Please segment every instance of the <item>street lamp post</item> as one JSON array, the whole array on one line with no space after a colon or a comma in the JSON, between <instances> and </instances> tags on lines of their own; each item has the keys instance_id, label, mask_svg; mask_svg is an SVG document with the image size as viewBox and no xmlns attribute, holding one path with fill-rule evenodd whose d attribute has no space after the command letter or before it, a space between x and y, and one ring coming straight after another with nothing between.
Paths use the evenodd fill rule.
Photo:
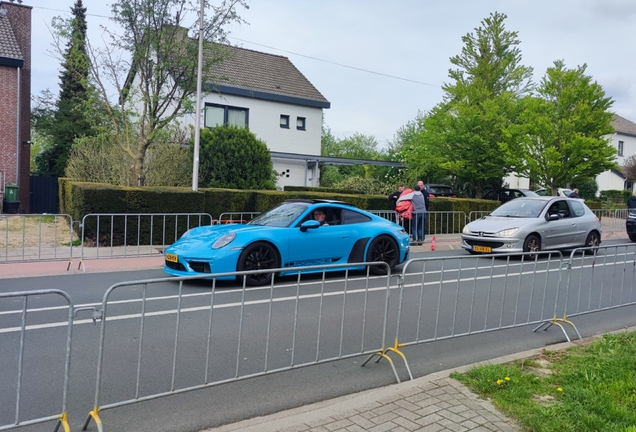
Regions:
<instances>
[{"instance_id":1,"label":"street lamp post","mask_svg":"<svg viewBox=\"0 0 636 432\"><path fill-rule=\"evenodd\" d=\"M199 159L200 124L201 110L200 102L201 104L202 70L203 35L204 9L205 0L200 0L200 22L198 46L198 57L197 80L197 87L195 113L195 127L194 146L193 163L192 186L193 191L198 191Z\"/></svg>"}]
</instances>

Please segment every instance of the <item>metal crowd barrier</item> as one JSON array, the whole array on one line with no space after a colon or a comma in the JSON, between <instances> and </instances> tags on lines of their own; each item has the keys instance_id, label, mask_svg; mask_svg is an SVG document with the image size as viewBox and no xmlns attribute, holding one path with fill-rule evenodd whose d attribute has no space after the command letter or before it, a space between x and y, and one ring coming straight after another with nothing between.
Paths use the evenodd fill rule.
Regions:
<instances>
[{"instance_id":1,"label":"metal crowd barrier","mask_svg":"<svg viewBox=\"0 0 636 432\"><path fill-rule=\"evenodd\" d=\"M14 406L12 420L0 417L0 430L7 430L57 420L56 431L62 426L65 432L69 432L67 405L71 359L71 354L74 305L69 295L62 291L53 289L18 292L0 293L0 300L13 299L21 299L22 307L19 315L19 320L13 320L14 326L0 328L0 335L1 357L8 357L12 352L17 352L17 359L11 358L3 360L0 376L0 406L7 407ZM27 325L27 317L30 311L29 306L29 298L36 302L39 297L52 295L62 297L68 306L68 322L66 326L65 347L63 356L60 360L59 369L54 369L55 359L47 358L47 367L51 368L47 374L49 382L60 382L59 376L63 376L61 413L55 414L46 411L53 409L54 402L44 398L40 392L41 383L34 380L25 370L32 370L34 366L30 362L39 358L36 343L30 344L27 338L27 331L31 329L31 325ZM28 419L23 418L23 399L44 408L35 412L28 410L30 415ZM15 376L13 380L7 378L15 371ZM12 337L12 333L19 333L19 338ZM15 351L10 350L11 345L15 347Z\"/></svg>"},{"instance_id":2,"label":"metal crowd barrier","mask_svg":"<svg viewBox=\"0 0 636 432\"><path fill-rule=\"evenodd\" d=\"M563 256L560 252L541 252L536 253L512 254L482 257L460 256L433 258L411 259L405 263L398 281L399 289L398 311L394 345L387 349L402 356L411 377L411 372L405 357L400 351L400 347L544 322L553 318L556 313L556 298L561 281ZM505 267L504 274L495 274L496 267Z\"/></svg>"},{"instance_id":3,"label":"metal crowd barrier","mask_svg":"<svg viewBox=\"0 0 636 432\"><path fill-rule=\"evenodd\" d=\"M571 252L567 265L568 271L568 276L562 301L563 315L569 317L636 304L636 244L609 246L601 246L590 249L576 249Z\"/></svg>"},{"instance_id":4,"label":"metal crowd barrier","mask_svg":"<svg viewBox=\"0 0 636 432\"><path fill-rule=\"evenodd\" d=\"M0 261L11 262L24 261L69 259L72 255L74 236L72 219L68 214L34 215L10 215L0 214Z\"/></svg>"},{"instance_id":5,"label":"metal crowd barrier","mask_svg":"<svg viewBox=\"0 0 636 432\"><path fill-rule=\"evenodd\" d=\"M221 213L218 219L214 221L214 224L223 224L242 223L246 223L262 212L224 212L226 213Z\"/></svg>"},{"instance_id":6,"label":"metal crowd barrier","mask_svg":"<svg viewBox=\"0 0 636 432\"><path fill-rule=\"evenodd\" d=\"M359 264L299 267L295 283L273 286L279 269L268 271L274 275L269 286L246 289L245 276L262 272L255 271L205 275L194 277L167 278L118 283L109 288L103 298L99 348L94 405L85 422L83 430L94 420L100 432L104 430L99 413L104 410L244 379L363 355L378 356L389 360L398 383L399 378L391 359L384 354L391 272L385 262ZM120 325L117 330L117 340L108 340L107 328L118 324L117 315L110 311L118 306L110 299L121 291L127 297L134 292L141 296L138 326ZM171 324L156 328L158 313L148 306L150 295L161 283L178 283L176 311L170 313ZM111 384L122 385L117 380L108 380L114 369L121 370L121 358L127 351L137 358L136 364L131 364L130 373L135 375L126 392L128 396L109 401L102 400L102 393L113 395ZM233 275L243 279L239 308L228 308L217 296L217 278ZM209 303L186 306L183 290L183 282L210 277ZM349 267L367 265L366 288L351 288ZM189 358L197 357L199 379L183 379L184 368L192 375L193 365L186 366L179 363L180 353L188 353ZM173 329L172 350L156 349L152 339L165 336L168 327ZM381 277L375 288L369 286L369 266L384 266L388 275ZM336 268L345 271L345 279L332 281L325 278L326 270ZM322 273L322 279L301 280L300 271L314 270ZM193 333L186 329L207 329L206 339L187 337ZM293 316L292 328L281 333L280 328ZM155 369L149 372L143 367L153 362ZM232 323L233 329L218 324ZM333 327L334 320L340 320L338 326ZM124 336L130 327L130 337Z\"/></svg>"},{"instance_id":7,"label":"metal crowd barrier","mask_svg":"<svg viewBox=\"0 0 636 432\"><path fill-rule=\"evenodd\" d=\"M123 214L88 214L83 217L81 225L82 232L81 259L135 257L145 256L162 255L164 248L178 240L184 232L194 227L209 225L213 223L212 215L205 213L154 213L132 214L125 213ZM92 241L94 247L87 247L87 241Z\"/></svg>"}]
</instances>

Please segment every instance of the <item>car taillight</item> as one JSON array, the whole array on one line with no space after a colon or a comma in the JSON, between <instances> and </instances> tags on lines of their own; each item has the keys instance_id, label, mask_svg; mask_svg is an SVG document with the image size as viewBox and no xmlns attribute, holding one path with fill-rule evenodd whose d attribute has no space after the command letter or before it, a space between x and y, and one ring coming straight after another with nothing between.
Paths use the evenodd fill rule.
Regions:
<instances>
[{"instance_id":1,"label":"car taillight","mask_svg":"<svg viewBox=\"0 0 636 432\"><path fill-rule=\"evenodd\" d=\"M430 194L429 192L429 198L435 198L435 195L434 194Z\"/></svg>"}]
</instances>

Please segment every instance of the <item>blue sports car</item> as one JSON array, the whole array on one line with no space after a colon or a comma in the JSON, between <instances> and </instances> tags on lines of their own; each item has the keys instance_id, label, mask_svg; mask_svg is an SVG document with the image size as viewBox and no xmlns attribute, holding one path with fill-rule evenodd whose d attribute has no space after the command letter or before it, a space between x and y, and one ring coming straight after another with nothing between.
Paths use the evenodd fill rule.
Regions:
<instances>
[{"instance_id":1,"label":"blue sports car","mask_svg":"<svg viewBox=\"0 0 636 432\"><path fill-rule=\"evenodd\" d=\"M203 226L189 230L176 242L165 250L165 273L177 276L188 276L207 273L216 274L240 271L282 269L280 275L293 274L296 267L343 263L384 262L392 269L409 258L409 237L402 227L392 222L343 202L324 200L292 199L287 201L244 224L234 224ZM273 272L249 275L245 282L250 285L260 285L270 283ZM372 266L370 271L375 274L386 274L386 266ZM344 268L331 268L334 272ZM361 265L359 269L367 268Z\"/></svg>"}]
</instances>

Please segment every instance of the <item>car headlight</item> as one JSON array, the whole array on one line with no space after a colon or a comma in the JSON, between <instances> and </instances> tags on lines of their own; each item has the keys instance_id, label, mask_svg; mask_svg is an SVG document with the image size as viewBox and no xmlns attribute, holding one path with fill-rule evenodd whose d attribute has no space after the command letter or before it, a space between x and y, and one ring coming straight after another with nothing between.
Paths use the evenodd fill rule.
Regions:
<instances>
[{"instance_id":1,"label":"car headlight","mask_svg":"<svg viewBox=\"0 0 636 432\"><path fill-rule=\"evenodd\" d=\"M470 233L470 229L469 231L467 224L466 227L465 225L462 231L462 233L466 234Z\"/></svg>"},{"instance_id":2,"label":"car headlight","mask_svg":"<svg viewBox=\"0 0 636 432\"><path fill-rule=\"evenodd\" d=\"M215 241L212 246L212 249L217 249L221 248L225 246L234 240L236 236L236 233L232 232L224 235Z\"/></svg>"},{"instance_id":3,"label":"car headlight","mask_svg":"<svg viewBox=\"0 0 636 432\"><path fill-rule=\"evenodd\" d=\"M512 236L518 232L519 228L513 228L511 229L503 230L496 233L495 236L504 237L508 237Z\"/></svg>"}]
</instances>

